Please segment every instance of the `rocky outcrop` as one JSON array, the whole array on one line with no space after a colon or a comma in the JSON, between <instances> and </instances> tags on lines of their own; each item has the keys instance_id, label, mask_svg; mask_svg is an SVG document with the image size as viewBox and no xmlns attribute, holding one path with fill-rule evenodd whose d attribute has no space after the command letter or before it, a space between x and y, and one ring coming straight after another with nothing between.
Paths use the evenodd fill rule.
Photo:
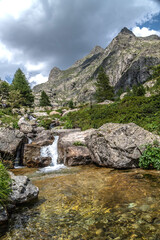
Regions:
<instances>
[{"instance_id":1,"label":"rocky outcrop","mask_svg":"<svg viewBox=\"0 0 160 240\"><path fill-rule=\"evenodd\" d=\"M92 161L100 166L111 167L120 169L127 168L134 168L138 167L138 162L141 155L144 149L146 144L152 143L156 140L160 142L160 136L155 135L147 131L133 123L125 124L111 123L103 125L100 129L96 130L86 137L86 143L92 157Z\"/></svg>"},{"instance_id":2,"label":"rocky outcrop","mask_svg":"<svg viewBox=\"0 0 160 240\"><path fill-rule=\"evenodd\" d=\"M13 160L15 159L18 148L20 150L20 154L22 157L23 153L23 144L27 142L27 138L26 137L23 133L16 129L2 128L0 128L0 152L2 159Z\"/></svg>"},{"instance_id":3,"label":"rocky outcrop","mask_svg":"<svg viewBox=\"0 0 160 240\"><path fill-rule=\"evenodd\" d=\"M60 137L58 145L58 152L59 156L58 159L58 163L64 163L64 164L69 166L82 165L90 164L92 162L91 159L89 151L86 146L85 138L93 131L95 130L91 129L90 130L82 131L73 131L66 133L60 135Z\"/></svg>"},{"instance_id":4,"label":"rocky outcrop","mask_svg":"<svg viewBox=\"0 0 160 240\"><path fill-rule=\"evenodd\" d=\"M24 153L23 164L24 165L28 167L36 168L49 166L51 162L51 157L45 157L41 156L41 150L43 146L47 146L52 144L54 140L54 137L51 131L47 130L45 130L41 132L36 136L31 144L26 144L24 149Z\"/></svg>"},{"instance_id":5,"label":"rocky outcrop","mask_svg":"<svg viewBox=\"0 0 160 240\"><path fill-rule=\"evenodd\" d=\"M152 36L143 38L141 37L136 37L131 31L126 28L124 28L112 41L106 48L96 47L85 57L83 59L79 60L68 69L63 71L57 68L53 68L50 73L49 78L47 82L36 86L33 89L37 105L39 103L40 93L43 89L48 95L53 105L59 105L64 104L70 100L77 103L94 101L94 96L96 88L95 86L95 82L97 78L99 69L102 66L109 77L110 84L115 87L116 93L121 87L125 91L127 87L131 87L135 84L144 83L152 73L149 67L160 64L160 38L157 36Z\"/></svg>"},{"instance_id":6,"label":"rocky outcrop","mask_svg":"<svg viewBox=\"0 0 160 240\"><path fill-rule=\"evenodd\" d=\"M39 193L39 191L38 187L34 186L31 182L29 178L25 176L16 176L12 173L10 173L11 178L12 180L12 184L11 186L12 190L11 194L10 199L11 204L16 205L29 202L37 198Z\"/></svg>"}]
</instances>

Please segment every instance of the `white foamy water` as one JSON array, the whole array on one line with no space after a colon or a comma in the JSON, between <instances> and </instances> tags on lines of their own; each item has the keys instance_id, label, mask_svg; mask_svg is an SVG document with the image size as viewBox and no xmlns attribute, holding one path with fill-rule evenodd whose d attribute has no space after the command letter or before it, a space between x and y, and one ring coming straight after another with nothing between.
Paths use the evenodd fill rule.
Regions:
<instances>
[{"instance_id":1,"label":"white foamy water","mask_svg":"<svg viewBox=\"0 0 160 240\"><path fill-rule=\"evenodd\" d=\"M66 167L62 164L58 164L57 162L58 158L58 142L59 136L55 136L55 139L52 145L42 147L41 150L41 156L44 157L51 157L52 160L50 166L46 167L40 169L40 172L50 172L64 168Z\"/></svg>"}]
</instances>

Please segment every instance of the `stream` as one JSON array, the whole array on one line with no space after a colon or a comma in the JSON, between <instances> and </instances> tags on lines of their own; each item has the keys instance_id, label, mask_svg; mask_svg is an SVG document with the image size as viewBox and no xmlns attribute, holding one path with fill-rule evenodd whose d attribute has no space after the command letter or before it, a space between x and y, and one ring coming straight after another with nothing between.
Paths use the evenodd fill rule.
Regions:
<instances>
[{"instance_id":1,"label":"stream","mask_svg":"<svg viewBox=\"0 0 160 240\"><path fill-rule=\"evenodd\" d=\"M160 175L160 171L147 171L139 169L129 170L116 170L104 168L100 168L95 166L80 166L82 167L63 168L53 172L37 172L37 169L29 169L25 168L12 170L17 175L28 175L34 184L40 188L39 200L29 206L23 206L13 213L10 219L10 223L8 231L1 239L6 240L10 239L14 240L33 239L70 239L76 240L103 239L130 240L135 239L160 240Z\"/></svg>"}]
</instances>

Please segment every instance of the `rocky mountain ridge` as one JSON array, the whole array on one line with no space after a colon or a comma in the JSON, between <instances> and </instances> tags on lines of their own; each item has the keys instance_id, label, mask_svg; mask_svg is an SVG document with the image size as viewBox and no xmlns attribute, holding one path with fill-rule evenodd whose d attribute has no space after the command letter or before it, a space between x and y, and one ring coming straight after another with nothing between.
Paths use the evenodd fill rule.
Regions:
<instances>
[{"instance_id":1,"label":"rocky mountain ridge","mask_svg":"<svg viewBox=\"0 0 160 240\"><path fill-rule=\"evenodd\" d=\"M160 37L154 35L147 37L136 37L131 31L124 27L120 32L105 49L97 46L84 58L75 62L71 67L66 70L60 70L59 68L55 67L51 70L48 81L45 83L35 86L33 89L35 97L35 103L38 103L40 97L40 93L43 89L48 94L53 105L61 105L71 99L75 102L84 102L94 100L95 86L94 84L100 67L102 66L105 70L106 74L109 76L110 84L115 87L115 92L122 88L124 91L127 87L131 87L135 84L144 83L150 75L151 73L150 67L155 65L160 64Z\"/></svg>"}]
</instances>

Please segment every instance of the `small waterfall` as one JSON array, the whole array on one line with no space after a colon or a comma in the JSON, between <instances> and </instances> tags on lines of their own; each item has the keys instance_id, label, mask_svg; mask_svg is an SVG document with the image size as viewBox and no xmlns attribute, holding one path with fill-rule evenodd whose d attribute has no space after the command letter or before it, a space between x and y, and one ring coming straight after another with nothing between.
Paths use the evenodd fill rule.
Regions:
<instances>
[{"instance_id":1,"label":"small waterfall","mask_svg":"<svg viewBox=\"0 0 160 240\"><path fill-rule=\"evenodd\" d=\"M16 168L20 167L20 161L21 149L22 148L18 147L15 160L14 164L14 168Z\"/></svg>"},{"instance_id":2,"label":"small waterfall","mask_svg":"<svg viewBox=\"0 0 160 240\"><path fill-rule=\"evenodd\" d=\"M31 144L33 142L31 138L27 137L28 143L29 144Z\"/></svg>"},{"instance_id":3,"label":"small waterfall","mask_svg":"<svg viewBox=\"0 0 160 240\"><path fill-rule=\"evenodd\" d=\"M50 166L40 169L41 172L50 172L56 170L58 170L65 167L63 164L59 164L57 163L58 157L58 142L59 136L55 136L55 139L52 145L42 147L41 150L41 156L44 157L51 157L52 160Z\"/></svg>"}]
</instances>

